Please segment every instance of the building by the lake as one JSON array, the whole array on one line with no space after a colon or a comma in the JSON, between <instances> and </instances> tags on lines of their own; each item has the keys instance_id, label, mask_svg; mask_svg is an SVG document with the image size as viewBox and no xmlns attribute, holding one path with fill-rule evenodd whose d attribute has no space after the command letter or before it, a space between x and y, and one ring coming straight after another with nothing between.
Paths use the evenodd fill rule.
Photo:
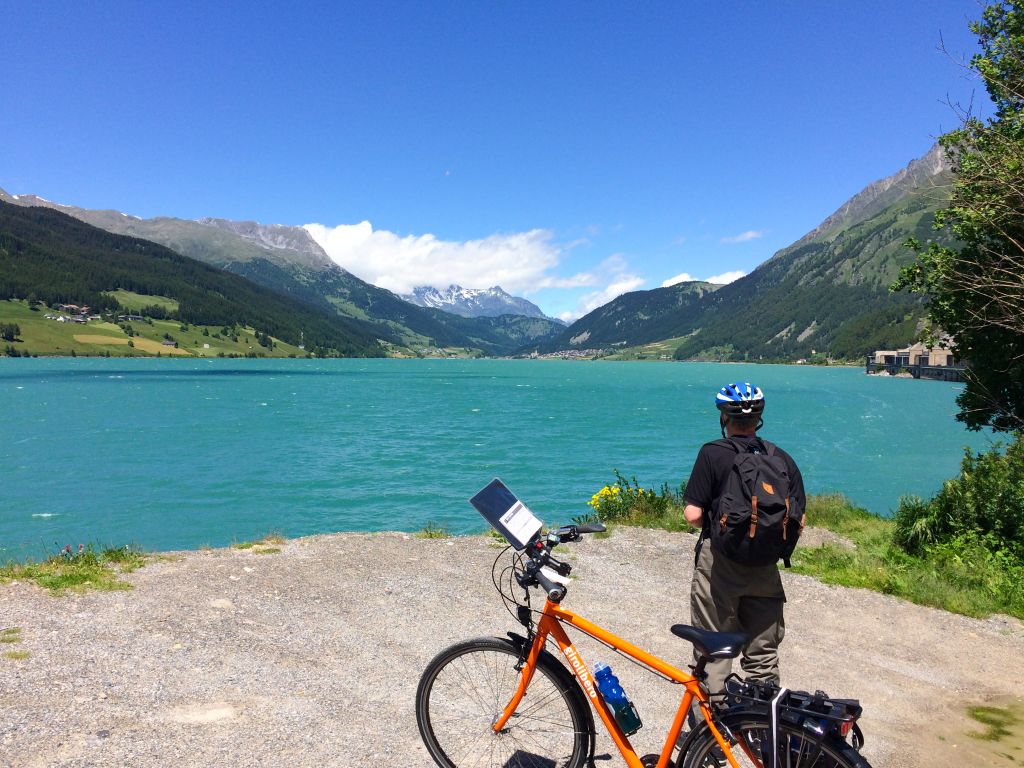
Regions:
<instances>
[{"instance_id":1,"label":"building by the lake","mask_svg":"<svg viewBox=\"0 0 1024 768\"><path fill-rule=\"evenodd\" d=\"M878 350L866 357L866 373L909 374L915 378L927 378L961 382L966 366L963 361L957 360L950 349L941 346L929 347L919 342L905 348L894 350Z\"/></svg>"}]
</instances>

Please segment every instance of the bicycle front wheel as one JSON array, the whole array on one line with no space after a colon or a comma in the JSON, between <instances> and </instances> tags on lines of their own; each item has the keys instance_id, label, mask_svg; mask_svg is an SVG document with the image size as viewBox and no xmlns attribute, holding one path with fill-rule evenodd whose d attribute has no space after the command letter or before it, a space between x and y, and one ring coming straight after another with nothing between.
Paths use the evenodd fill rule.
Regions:
<instances>
[{"instance_id":1,"label":"bicycle front wheel","mask_svg":"<svg viewBox=\"0 0 1024 768\"><path fill-rule=\"evenodd\" d=\"M480 638L455 645L443 651L431 661L420 680L416 702L417 722L426 747L437 764L447 768L583 768L592 735L592 720L581 692L565 668L546 654L541 658L527 692L518 709L499 734L494 732L491 724L510 702L520 679L520 672L515 668L520 651L511 641L500 638Z\"/></svg>"},{"instance_id":2,"label":"bicycle front wheel","mask_svg":"<svg viewBox=\"0 0 1024 768\"><path fill-rule=\"evenodd\" d=\"M868 762L848 743L834 735L827 735L822 739L799 727L786 723L780 723L780 743L785 750L778 755L777 765L783 768L871 768ZM766 758L771 740L771 727L767 715L739 713L733 715L725 714L716 722L727 727L734 739L730 744L733 755L740 768L760 768L769 764ZM700 732L694 734L694 740L680 757L682 768L718 768L729 765L713 736L705 725Z\"/></svg>"}]
</instances>

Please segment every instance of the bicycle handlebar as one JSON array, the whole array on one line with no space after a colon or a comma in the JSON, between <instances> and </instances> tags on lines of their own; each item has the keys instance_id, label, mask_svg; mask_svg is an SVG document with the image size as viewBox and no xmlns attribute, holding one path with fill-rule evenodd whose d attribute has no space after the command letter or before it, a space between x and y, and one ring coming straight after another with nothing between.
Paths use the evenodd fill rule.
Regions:
<instances>
[{"instance_id":1,"label":"bicycle handlebar","mask_svg":"<svg viewBox=\"0 0 1024 768\"><path fill-rule=\"evenodd\" d=\"M545 591L549 599L553 602L558 602L564 598L567 590L565 586L550 579L538 568L534 575L538 583Z\"/></svg>"},{"instance_id":2,"label":"bicycle handlebar","mask_svg":"<svg viewBox=\"0 0 1024 768\"><path fill-rule=\"evenodd\" d=\"M600 523L587 523L589 524L564 526L550 532L545 536L538 535L526 548L525 554L529 559L525 574L516 577L521 587L539 586L544 589L549 600L559 603L567 593L567 586L552 580L541 572L541 568L547 566L563 576L568 576L573 568L567 563L558 561L551 557L551 551L557 544L580 540L582 534L603 532L607 529Z\"/></svg>"}]
</instances>

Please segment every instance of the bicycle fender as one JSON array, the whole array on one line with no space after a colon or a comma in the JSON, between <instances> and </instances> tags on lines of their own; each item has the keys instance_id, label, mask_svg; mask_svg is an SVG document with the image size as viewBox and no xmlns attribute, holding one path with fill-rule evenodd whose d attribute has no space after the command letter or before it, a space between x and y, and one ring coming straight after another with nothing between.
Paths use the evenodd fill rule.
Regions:
<instances>
[{"instance_id":1,"label":"bicycle fender","mask_svg":"<svg viewBox=\"0 0 1024 768\"><path fill-rule=\"evenodd\" d=\"M677 746L681 748L679 749L677 761L670 764L670 768L681 768L682 764L682 759L687 753L693 742L703 737L704 733L710 730L706 722L702 720L698 726L686 732L682 741Z\"/></svg>"},{"instance_id":2,"label":"bicycle fender","mask_svg":"<svg viewBox=\"0 0 1024 768\"><path fill-rule=\"evenodd\" d=\"M701 720L698 726L686 732L681 742L676 745L680 748L676 762L671 764L669 768L681 768L682 764L682 760L693 743L703 738L705 733L710 731L707 721ZM720 732L727 740L732 741L732 736L728 729L728 724L720 721L718 724ZM752 713L763 714L763 712L759 712L753 708L733 708L729 710L729 714L735 713L742 714Z\"/></svg>"},{"instance_id":3,"label":"bicycle fender","mask_svg":"<svg viewBox=\"0 0 1024 768\"><path fill-rule=\"evenodd\" d=\"M539 664L552 664L559 668L564 673L564 678L576 684L576 678L564 665L559 659L545 648L541 652L538 661ZM530 642L526 637L514 632L510 631L505 634L524 656L528 654L530 647Z\"/></svg>"}]
</instances>

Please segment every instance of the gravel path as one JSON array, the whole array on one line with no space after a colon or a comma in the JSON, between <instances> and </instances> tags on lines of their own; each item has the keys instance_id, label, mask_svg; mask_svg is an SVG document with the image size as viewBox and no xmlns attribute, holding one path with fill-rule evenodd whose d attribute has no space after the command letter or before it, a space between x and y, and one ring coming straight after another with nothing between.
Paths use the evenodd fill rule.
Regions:
<instances>
[{"instance_id":1,"label":"gravel path","mask_svg":"<svg viewBox=\"0 0 1024 768\"><path fill-rule=\"evenodd\" d=\"M21 642L0 647L30 652L24 661L0 658L0 766L394 766L428 768L434 765L421 745L412 708L419 673L438 650L457 640L516 629L490 584L490 565L498 551L487 537L426 540L399 534L336 534L289 541L278 554L225 550L177 553L129 575L134 591L54 597L25 582L0 586L0 628L21 627ZM784 574L789 601L782 671L787 685L859 698L865 706L866 755L875 767L997 765L966 733L974 728L962 712L968 702L1019 702L1024 680L1024 627L1013 619L972 620L865 591L831 587L802 576ZM670 624L687 620L693 536L627 528L606 539L570 544L576 579L566 605L670 661L685 665L690 648L667 631ZM681 695L680 689L635 668L584 638L577 645L587 661L610 660L646 723L635 742L643 751L656 751ZM618 755L598 765L623 765ZM607 754L606 738L597 751Z\"/></svg>"}]
</instances>

